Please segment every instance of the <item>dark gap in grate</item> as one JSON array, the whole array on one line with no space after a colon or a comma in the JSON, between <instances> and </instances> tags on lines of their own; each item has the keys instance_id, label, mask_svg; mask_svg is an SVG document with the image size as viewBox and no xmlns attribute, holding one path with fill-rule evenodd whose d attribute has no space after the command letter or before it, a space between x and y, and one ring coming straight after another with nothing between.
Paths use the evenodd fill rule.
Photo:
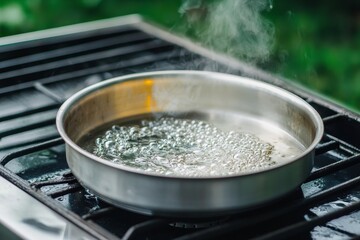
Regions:
<instances>
[{"instance_id":1,"label":"dark gap in grate","mask_svg":"<svg viewBox=\"0 0 360 240\"><path fill-rule=\"evenodd\" d=\"M337 118L339 119L335 122L329 122L331 123L325 125L325 131L329 134L346 142L354 146L358 149L360 148L360 138L357 136L360 136L360 129L359 122L353 119L344 116Z\"/></svg>"},{"instance_id":2,"label":"dark gap in grate","mask_svg":"<svg viewBox=\"0 0 360 240\"><path fill-rule=\"evenodd\" d=\"M98 224L92 221L92 220L88 220L90 221L87 221L87 225L98 232L104 236L106 236L106 240L123 240L118 237L113 233L109 233L111 232L107 230Z\"/></svg>"},{"instance_id":3,"label":"dark gap in grate","mask_svg":"<svg viewBox=\"0 0 360 240\"><path fill-rule=\"evenodd\" d=\"M322 118L325 118L336 115L338 113L326 107L318 104L314 102L310 101L309 104L315 108Z\"/></svg>"},{"instance_id":4,"label":"dark gap in grate","mask_svg":"<svg viewBox=\"0 0 360 240\"><path fill-rule=\"evenodd\" d=\"M167 221L160 219L153 219L138 224L131 227L125 234L122 239L125 240L132 240L139 239L140 236L145 236L145 233L148 234L154 231L156 231L160 230L165 227L168 223Z\"/></svg>"},{"instance_id":5,"label":"dark gap in grate","mask_svg":"<svg viewBox=\"0 0 360 240\"><path fill-rule=\"evenodd\" d=\"M344 116L341 114L337 114L333 115L323 118L323 123L326 124L332 123L339 119L339 117Z\"/></svg>"},{"instance_id":6,"label":"dark gap in grate","mask_svg":"<svg viewBox=\"0 0 360 240\"><path fill-rule=\"evenodd\" d=\"M340 145L339 148L341 150L344 152L348 153L346 154L354 155L358 153L360 153L360 151L357 149L353 147L349 148L348 146Z\"/></svg>"},{"instance_id":7,"label":"dark gap in grate","mask_svg":"<svg viewBox=\"0 0 360 240\"><path fill-rule=\"evenodd\" d=\"M360 154L359 154L357 155L356 155L347 159L332 163L326 166L316 170L312 172L310 176L308 177L306 181L310 181L324 176L325 175L333 173L340 170L351 166L356 164L360 163Z\"/></svg>"},{"instance_id":8,"label":"dark gap in grate","mask_svg":"<svg viewBox=\"0 0 360 240\"><path fill-rule=\"evenodd\" d=\"M344 140L337 137L328 133L324 134L330 139L336 141L340 143L340 147L339 148L347 152L352 155L359 153L360 153L360 149L357 146L353 145L349 142L344 141Z\"/></svg>"},{"instance_id":9,"label":"dark gap in grate","mask_svg":"<svg viewBox=\"0 0 360 240\"><path fill-rule=\"evenodd\" d=\"M317 155L315 156L314 161L314 165L312 171L316 171L318 169L326 166L333 163L347 158L347 157L340 158L338 155L331 154L336 151L338 150L333 150L335 151L330 151L323 154Z\"/></svg>"},{"instance_id":10,"label":"dark gap in grate","mask_svg":"<svg viewBox=\"0 0 360 240\"><path fill-rule=\"evenodd\" d=\"M63 177L67 178L74 177L74 176L70 170L68 171L63 174Z\"/></svg>"}]
</instances>

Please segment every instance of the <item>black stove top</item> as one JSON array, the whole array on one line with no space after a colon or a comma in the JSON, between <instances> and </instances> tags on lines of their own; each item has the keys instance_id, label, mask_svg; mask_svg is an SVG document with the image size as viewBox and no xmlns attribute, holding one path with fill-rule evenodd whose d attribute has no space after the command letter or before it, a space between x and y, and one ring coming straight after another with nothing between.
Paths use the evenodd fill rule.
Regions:
<instances>
[{"instance_id":1,"label":"black stove top","mask_svg":"<svg viewBox=\"0 0 360 240\"><path fill-rule=\"evenodd\" d=\"M212 53L138 20L128 21L116 19L36 34L10 38L0 41L0 159L0 175L75 225L95 238L114 239L244 239L252 238L265 239L323 239L327 238L346 239L360 236L360 134L360 117L317 96L267 74L230 59ZM304 184L293 192L276 201L264 206L233 215L210 219L167 219L140 215L114 207L102 201L82 187L72 175L67 165L64 145L55 128L55 115L62 102L74 93L85 87L108 78L130 73L157 70L191 69L202 70L215 67L217 71L254 77L282 87L300 96L310 103L322 116L325 127L324 137L316 149L315 165L311 175Z\"/></svg>"}]
</instances>

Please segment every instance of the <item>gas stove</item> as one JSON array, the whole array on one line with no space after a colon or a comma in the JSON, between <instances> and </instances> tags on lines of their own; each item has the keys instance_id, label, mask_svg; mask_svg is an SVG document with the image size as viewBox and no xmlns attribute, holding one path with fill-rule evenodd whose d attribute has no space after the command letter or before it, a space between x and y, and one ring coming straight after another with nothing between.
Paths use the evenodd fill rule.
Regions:
<instances>
[{"instance_id":1,"label":"gas stove","mask_svg":"<svg viewBox=\"0 0 360 240\"><path fill-rule=\"evenodd\" d=\"M360 116L292 83L285 79L262 71L232 58L215 53L180 37L175 36L151 24L145 22L137 15L129 16L2 38L0 43L0 239L173 239L285 239L342 239L359 238L360 231ZM67 166L64 145L55 127L55 116L58 108L69 96L89 85L117 76L138 72L175 69L214 70L255 78L281 87L303 98L315 108L323 118L325 133L321 143L317 146L313 172L307 180L293 192L266 205L224 217L207 219L172 219L141 215L112 206L102 201L81 186Z\"/></svg>"}]
</instances>

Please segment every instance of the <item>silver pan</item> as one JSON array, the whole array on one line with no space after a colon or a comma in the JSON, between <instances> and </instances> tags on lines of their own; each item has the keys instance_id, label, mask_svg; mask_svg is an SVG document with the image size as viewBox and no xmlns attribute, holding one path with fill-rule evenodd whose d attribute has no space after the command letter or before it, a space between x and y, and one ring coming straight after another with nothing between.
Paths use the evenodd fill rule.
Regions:
<instances>
[{"instance_id":1,"label":"silver pan","mask_svg":"<svg viewBox=\"0 0 360 240\"><path fill-rule=\"evenodd\" d=\"M136 74L116 78L93 85L75 94L62 105L57 116L58 131L66 143L66 152L68 164L73 173L82 185L104 200L117 206L145 214L175 217L193 217L214 216L237 212L257 206L278 198L298 187L309 175L313 166L314 148L323 135L323 124L319 115L310 105L300 98L282 89L251 79L221 73L190 71L165 71ZM79 146L79 140L84 138L90 132L112 122L141 115L162 112L179 113L196 113L204 119L211 122L223 122L227 126L248 128L268 136L272 139L276 138L284 144L291 139L296 139L304 147L301 152L274 166L261 170L228 176L198 177L164 176L117 164L100 158L88 152Z\"/></svg>"}]
</instances>

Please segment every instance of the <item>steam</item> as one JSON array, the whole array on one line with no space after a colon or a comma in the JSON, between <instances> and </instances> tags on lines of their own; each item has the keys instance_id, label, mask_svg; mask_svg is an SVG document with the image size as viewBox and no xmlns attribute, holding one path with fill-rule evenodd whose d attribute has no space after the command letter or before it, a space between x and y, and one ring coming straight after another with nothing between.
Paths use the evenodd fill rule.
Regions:
<instances>
[{"instance_id":1,"label":"steam","mask_svg":"<svg viewBox=\"0 0 360 240\"><path fill-rule=\"evenodd\" d=\"M190 27L192 27L195 35L205 46L224 53L241 59L251 63L264 62L269 59L274 43L274 27L269 21L262 17L261 12L272 7L272 2L267 0L218 0L206 6L202 0L186 0L179 9L180 13L186 16Z\"/></svg>"},{"instance_id":2,"label":"steam","mask_svg":"<svg viewBox=\"0 0 360 240\"><path fill-rule=\"evenodd\" d=\"M274 42L273 38L274 34L274 29L271 23L261 16L261 12L272 7L272 2L268 0L214 0L210 5L207 1L199 0L185 0L179 10L187 19L188 34L192 34L206 47L238 58L251 64L266 62L270 56ZM176 115L176 112L184 112L195 108L203 95L215 93L221 85L221 80L214 80L205 91L202 85L194 79L188 81L177 79L171 84L158 84L153 86L153 96L158 108L170 115ZM178 64L177 67L188 69L193 69L226 72L231 73L230 69L224 69L214 61L206 59L195 59Z\"/></svg>"}]
</instances>

